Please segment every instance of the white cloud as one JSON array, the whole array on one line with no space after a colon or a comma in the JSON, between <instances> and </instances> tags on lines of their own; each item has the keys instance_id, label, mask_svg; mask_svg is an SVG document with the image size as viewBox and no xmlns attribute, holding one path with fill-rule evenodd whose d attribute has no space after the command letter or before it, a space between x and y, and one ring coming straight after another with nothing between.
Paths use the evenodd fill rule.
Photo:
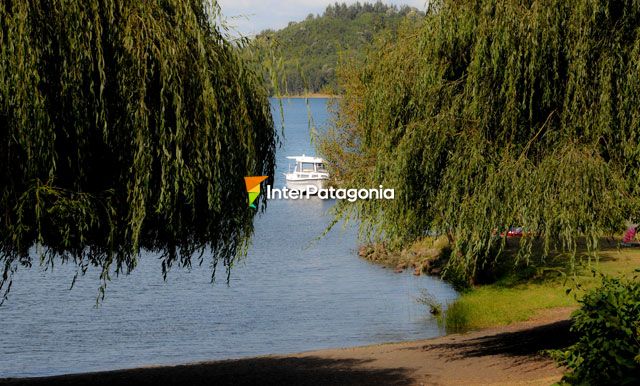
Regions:
<instances>
[{"instance_id":1,"label":"white cloud","mask_svg":"<svg viewBox=\"0 0 640 386\"><path fill-rule=\"evenodd\" d=\"M267 28L276 29L283 28L291 21L301 21L310 13L321 14L327 6L336 2L355 3L356 0L245 0L218 0L224 17L227 18L227 23L244 35L253 35ZM408 5L424 10L426 6L426 0L388 0L383 3L398 5ZM375 0L368 0L373 4ZM366 1L360 0L361 4Z\"/></svg>"}]
</instances>

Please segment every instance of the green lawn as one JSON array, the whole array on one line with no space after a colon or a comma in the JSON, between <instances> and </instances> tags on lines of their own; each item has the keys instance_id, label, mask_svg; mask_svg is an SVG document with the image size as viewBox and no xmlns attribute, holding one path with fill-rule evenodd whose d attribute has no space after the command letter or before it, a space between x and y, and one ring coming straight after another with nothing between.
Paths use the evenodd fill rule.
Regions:
<instances>
[{"instance_id":1,"label":"green lawn","mask_svg":"<svg viewBox=\"0 0 640 386\"><path fill-rule=\"evenodd\" d=\"M448 332L456 332L498 326L529 319L540 310L557 307L577 306L576 298L587 289L597 286L600 280L591 273L592 269L612 276L632 276L635 269L640 267L640 249L612 249L601 252L597 261L585 262L576 269L575 274L563 275L560 269L545 270L526 280L519 280L512 277L507 277L495 283L476 287L462 294L454 303L450 304L445 314L445 323ZM576 283L580 285L583 289L576 289ZM566 292L571 288L571 294Z\"/></svg>"}]
</instances>

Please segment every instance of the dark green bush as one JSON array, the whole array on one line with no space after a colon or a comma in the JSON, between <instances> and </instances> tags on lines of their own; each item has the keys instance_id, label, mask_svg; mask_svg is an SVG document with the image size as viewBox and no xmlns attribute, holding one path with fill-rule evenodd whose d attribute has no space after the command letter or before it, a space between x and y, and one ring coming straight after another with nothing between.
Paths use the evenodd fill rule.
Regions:
<instances>
[{"instance_id":1,"label":"dark green bush","mask_svg":"<svg viewBox=\"0 0 640 386\"><path fill-rule=\"evenodd\" d=\"M565 381L574 384L592 384L621 385L640 384L640 282L637 277L627 280L602 276L602 286L589 292L580 301L582 307L572 315L573 324L572 330L578 337L577 342L566 350L555 355L570 371L565 377Z\"/></svg>"}]
</instances>

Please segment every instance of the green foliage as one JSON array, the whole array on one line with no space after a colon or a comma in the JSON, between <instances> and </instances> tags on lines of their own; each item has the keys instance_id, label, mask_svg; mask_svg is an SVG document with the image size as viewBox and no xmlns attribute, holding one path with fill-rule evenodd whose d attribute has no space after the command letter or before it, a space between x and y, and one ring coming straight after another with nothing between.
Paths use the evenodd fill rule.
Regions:
<instances>
[{"instance_id":1,"label":"green foliage","mask_svg":"<svg viewBox=\"0 0 640 386\"><path fill-rule=\"evenodd\" d=\"M526 270L521 266L514 272L506 273L495 282L472 287L461 292L457 299L446 307L444 314L446 332L458 332L500 326L534 318L545 310L569 307L574 308L578 305L579 296L574 296L578 292L569 290L577 287L587 291L600 286L602 280L591 273L593 269L606 274L629 278L633 277L640 258L640 251L627 249L623 251L611 249L601 255L597 263L589 263L588 256L578 255L575 269L570 267L565 257L557 256L547 260L548 267L531 269ZM583 295L585 291L579 291L578 295Z\"/></svg>"},{"instance_id":2,"label":"green foliage","mask_svg":"<svg viewBox=\"0 0 640 386\"><path fill-rule=\"evenodd\" d=\"M572 331L579 337L576 343L563 352L555 352L554 355L563 365L569 367L570 373L564 379L573 384L598 384L635 385L640 383L640 282L636 276L631 281L602 276L602 286L590 291L580 300L581 308L572 315Z\"/></svg>"},{"instance_id":3,"label":"green foliage","mask_svg":"<svg viewBox=\"0 0 640 386\"><path fill-rule=\"evenodd\" d=\"M396 200L343 202L337 206L338 217L360 217L364 237L386 239L391 246L413 241L432 231L447 235L453 245L449 270L474 282L483 270L491 270L504 249L504 230L510 226L523 226L525 231L516 262L530 258L535 242L546 256L554 249L574 256L581 239L591 253L599 248L599 237L623 230L625 220L640 218L640 163L640 1L570 0L522 1L475 0L466 2L446 0L432 2L419 31L409 28L400 30L398 39L379 40L363 60L354 60L339 72L344 91L335 125L320 145L320 152L328 159L337 180L345 186L362 187L383 185L396 188Z\"/></svg>"},{"instance_id":4,"label":"green foliage","mask_svg":"<svg viewBox=\"0 0 640 386\"><path fill-rule=\"evenodd\" d=\"M575 298L566 294L566 288L562 282L555 282L535 283L531 282L514 285L507 285L500 283L480 286L466 291L453 303L448 306L445 312L445 326L449 333L507 325L515 322L524 321L534 317L541 310L558 307L569 307L575 305Z\"/></svg>"},{"instance_id":5,"label":"green foliage","mask_svg":"<svg viewBox=\"0 0 640 386\"><path fill-rule=\"evenodd\" d=\"M442 304L437 300L436 296L429 292L425 289L423 289L419 298L417 299L418 303L422 304L428 307L430 314L436 317L440 317L443 311Z\"/></svg>"},{"instance_id":6,"label":"green foliage","mask_svg":"<svg viewBox=\"0 0 640 386\"><path fill-rule=\"evenodd\" d=\"M321 93L338 93L335 71L341 56L350 57L362 57L376 35L386 33L393 34L404 20L416 24L423 14L414 8L389 6L377 1L374 5L369 3L347 5L338 3L328 6L323 15L316 17L312 14L299 23L291 22L288 27L278 31L267 30L258 35L254 41L258 50L266 53L275 46L282 74L280 90L287 94L302 94L306 92Z\"/></svg>"},{"instance_id":7,"label":"green foliage","mask_svg":"<svg viewBox=\"0 0 640 386\"><path fill-rule=\"evenodd\" d=\"M213 273L219 260L228 268L251 236L253 212L247 209L244 175L273 175L276 140L269 104L261 77L240 58L238 48L230 44L214 21L220 13L216 3L202 0L102 1L53 0L44 2L7 0L0 2L0 218L0 290L10 288L12 273L20 266L31 266L34 245L42 264L53 265L55 259L74 262L82 273L91 265L102 269L103 290L111 273L127 273L135 267L140 248L161 253L164 275L174 263L190 267L193 252L210 252Z\"/></svg>"}]
</instances>

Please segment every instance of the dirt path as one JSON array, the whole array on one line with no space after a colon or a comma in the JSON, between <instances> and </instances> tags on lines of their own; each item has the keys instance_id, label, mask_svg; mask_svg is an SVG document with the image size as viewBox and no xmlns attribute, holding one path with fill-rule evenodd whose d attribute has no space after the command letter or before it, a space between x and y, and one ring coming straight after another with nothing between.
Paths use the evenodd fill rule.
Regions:
<instances>
[{"instance_id":1,"label":"dirt path","mask_svg":"<svg viewBox=\"0 0 640 386\"><path fill-rule=\"evenodd\" d=\"M8 380L0 380L0 385L78 385L82 384L103 385L122 385L129 384L152 385L170 384L175 385L366 385L549 385L561 379L562 372L552 361L538 355L540 350L564 347L570 342L568 317L572 309L563 308L546 311L530 321L503 327L421 341L309 352L286 356L272 356L174 366L155 367L55 377Z\"/></svg>"},{"instance_id":2,"label":"dirt path","mask_svg":"<svg viewBox=\"0 0 640 386\"><path fill-rule=\"evenodd\" d=\"M569 328L570 324L568 318L573 308L562 308L545 311L532 320L503 327L484 330L463 334L456 334L430 340L334 350L327 350L302 354L335 360L354 359L363 361L362 367L376 369L380 368L401 370L409 380L408 384L423 385L550 385L559 380L564 372L550 360L537 354L542 350L560 348L570 344Z\"/></svg>"}]
</instances>

